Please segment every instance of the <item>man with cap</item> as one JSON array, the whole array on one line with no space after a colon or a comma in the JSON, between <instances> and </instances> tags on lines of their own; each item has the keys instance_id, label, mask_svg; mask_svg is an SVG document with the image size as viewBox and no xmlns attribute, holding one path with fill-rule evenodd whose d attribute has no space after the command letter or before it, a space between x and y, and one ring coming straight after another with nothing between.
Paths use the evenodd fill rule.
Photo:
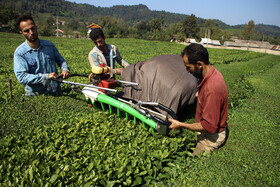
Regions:
<instances>
[{"instance_id":1,"label":"man with cap","mask_svg":"<svg viewBox=\"0 0 280 187\"><path fill-rule=\"evenodd\" d=\"M94 42L95 46L89 53L88 57L91 67L97 66L101 66L102 67L107 66L111 68L111 73L120 75L122 70L124 68L128 66L130 65L121 57L121 56L118 50L115 45L106 44L105 39L106 39L104 34L101 28L100 27L95 25L91 30L90 35L91 40ZM117 61L119 65L123 67L123 68L119 68L115 69L115 61Z\"/></svg>"}]
</instances>

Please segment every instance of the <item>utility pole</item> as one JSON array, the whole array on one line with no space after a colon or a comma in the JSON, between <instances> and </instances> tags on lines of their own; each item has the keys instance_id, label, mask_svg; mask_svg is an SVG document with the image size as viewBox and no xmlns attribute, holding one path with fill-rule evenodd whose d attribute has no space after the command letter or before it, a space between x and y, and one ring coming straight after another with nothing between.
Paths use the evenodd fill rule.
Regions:
<instances>
[{"instance_id":1,"label":"utility pole","mask_svg":"<svg viewBox=\"0 0 280 187\"><path fill-rule=\"evenodd\" d=\"M56 34L57 38L59 36L58 33L59 35L58 30L58 16L56 16L56 27L57 25Z\"/></svg>"},{"instance_id":2,"label":"utility pole","mask_svg":"<svg viewBox=\"0 0 280 187\"><path fill-rule=\"evenodd\" d=\"M207 39L206 37L207 43L207 47L208 45L208 44L210 41L210 36L211 38L210 34L211 36L211 31L208 27L207 32L208 30L207 35ZM209 41L208 43L208 38L209 40Z\"/></svg>"}]
</instances>

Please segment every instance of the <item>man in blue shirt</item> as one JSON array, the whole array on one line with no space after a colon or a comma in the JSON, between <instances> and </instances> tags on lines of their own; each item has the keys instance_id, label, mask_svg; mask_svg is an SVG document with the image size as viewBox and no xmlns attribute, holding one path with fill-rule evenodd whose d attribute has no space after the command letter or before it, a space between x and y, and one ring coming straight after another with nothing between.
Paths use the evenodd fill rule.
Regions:
<instances>
[{"instance_id":1,"label":"man in blue shirt","mask_svg":"<svg viewBox=\"0 0 280 187\"><path fill-rule=\"evenodd\" d=\"M55 46L52 42L45 40L39 40L38 35L37 28L34 21L32 17L27 15L21 15L17 20L17 24L21 34L26 38L26 41L19 46L15 51L14 56L14 72L19 82L25 86L25 96L33 96L39 94L51 94L49 95L61 94L61 88L58 82L50 79L53 78L57 78L60 76L64 79L68 79L70 75L70 71L67 63L64 59L60 54ZM59 66L62 72L58 75L56 64Z\"/></svg>"}]
</instances>

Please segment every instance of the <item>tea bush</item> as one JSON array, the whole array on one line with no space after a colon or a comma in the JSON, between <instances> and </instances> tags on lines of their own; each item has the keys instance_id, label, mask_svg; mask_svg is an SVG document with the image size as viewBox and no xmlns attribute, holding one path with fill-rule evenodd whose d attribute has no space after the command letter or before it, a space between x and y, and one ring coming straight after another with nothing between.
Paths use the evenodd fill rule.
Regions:
<instances>
[{"instance_id":1,"label":"tea bush","mask_svg":"<svg viewBox=\"0 0 280 187\"><path fill-rule=\"evenodd\" d=\"M194 184L205 185L223 184L223 180L228 181L228 185L241 184L238 180L239 174L232 175L233 180L226 176L231 172L226 169L229 165L223 166L219 162L229 164L224 156L229 148L218 150L212 157L206 156L199 159L192 157L191 153L195 145L195 133L186 130L178 131L172 131L168 137L164 137L156 133L152 133L149 127L144 128L140 122L133 124L133 120L127 120L114 114L89 107L82 93L72 91L70 86L63 84L64 95L58 97L46 96L42 95L29 98L24 97L24 89L15 78L13 71L13 53L17 46L24 41L20 35L0 33L0 40L3 45L0 46L0 106L1 110L0 125L0 184L4 186L29 186L33 185L48 186L164 186L181 186ZM275 56L243 51L209 49L210 60L224 75L229 91L231 107L231 112L246 105L247 101L258 93L250 77L266 72L276 65ZM164 54L180 54L185 46L167 42L148 41L132 39L107 39L107 43L116 45L124 59L130 63L147 60L152 57ZM87 58L88 53L93 46L93 42L86 39L53 38L44 38L52 41L69 64L72 73L90 74L90 67ZM7 78L12 79L13 99L9 97ZM74 77L70 80L83 83L88 81L80 77ZM234 164L239 158L227 154L226 157ZM211 158L215 164L208 168L208 162ZM219 173L227 178L222 179L214 174ZM194 121L193 116L189 116L188 121ZM219 170L224 169L225 173L221 174ZM234 119L234 115L230 115L230 120ZM212 177L216 177L215 181L211 181ZM256 176L252 174L250 180ZM263 163L262 168L267 169ZM220 159L214 160L220 155ZM239 166L244 168L249 166ZM235 147L231 149L239 149Z\"/></svg>"}]
</instances>

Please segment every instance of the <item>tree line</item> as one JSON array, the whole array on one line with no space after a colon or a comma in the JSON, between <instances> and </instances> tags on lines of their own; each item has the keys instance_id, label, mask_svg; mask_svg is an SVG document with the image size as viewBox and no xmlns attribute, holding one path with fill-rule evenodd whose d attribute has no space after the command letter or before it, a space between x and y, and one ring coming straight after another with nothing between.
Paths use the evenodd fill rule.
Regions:
<instances>
[{"instance_id":1,"label":"tree line","mask_svg":"<svg viewBox=\"0 0 280 187\"><path fill-rule=\"evenodd\" d=\"M84 4L79 5L75 3L71 3L63 0L57 0L53 1L47 0L42 2L39 0L35 1L25 0L14 1L6 0L6 4L2 2L0 5L0 23L10 26L10 31L17 32L15 25L15 20L17 16L24 13L28 13L32 14L38 26L39 35L50 36L55 35L55 31L57 27L57 19L65 21L64 25L59 24L58 28L64 31L63 35L87 37L87 30L86 26L94 22L102 27L107 37L114 38L133 38L151 40L169 41L172 39L182 41L186 38L193 38L197 41L206 37L214 40L218 40L222 43L231 39L232 35L239 36L240 39L249 40L261 40L268 41L273 44L280 44L280 36L267 36L256 31L256 26L253 19L239 29L232 29L216 20L209 19L205 20L198 18L193 14L189 16L185 15L178 15L161 11L154 12L149 10L145 5L131 6L115 6L107 9ZM126 16L122 16L121 12L125 12ZM114 14L109 14L112 10Z\"/></svg>"}]
</instances>

